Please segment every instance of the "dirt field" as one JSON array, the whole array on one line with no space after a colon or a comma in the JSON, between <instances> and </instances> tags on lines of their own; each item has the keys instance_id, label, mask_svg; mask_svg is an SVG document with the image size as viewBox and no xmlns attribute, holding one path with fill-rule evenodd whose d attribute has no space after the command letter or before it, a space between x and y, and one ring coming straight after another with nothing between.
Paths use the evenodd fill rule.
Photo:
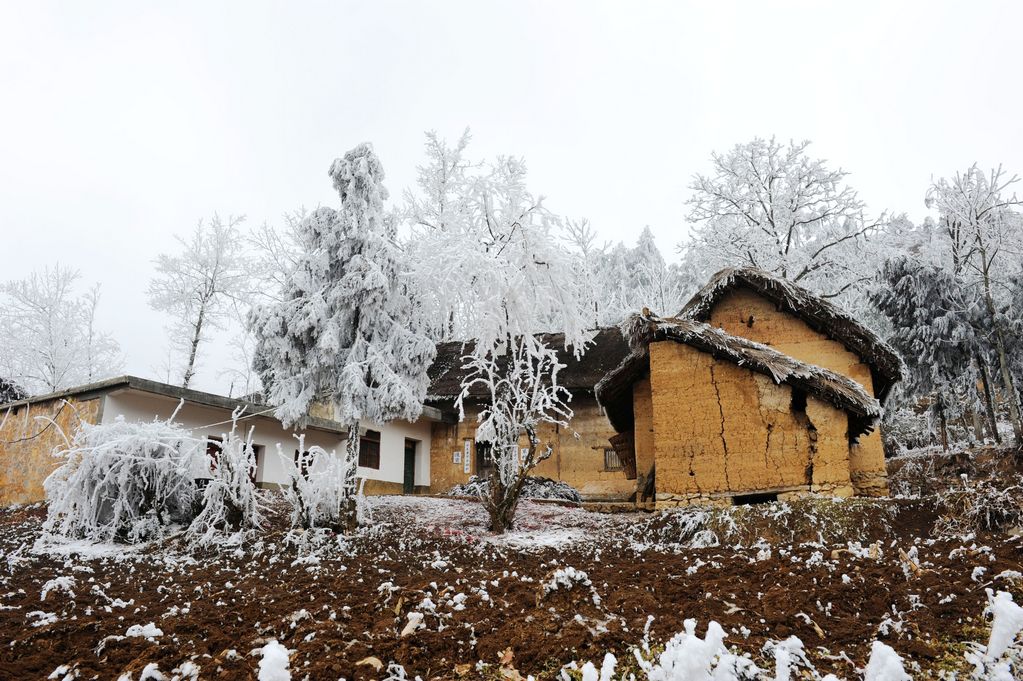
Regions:
<instances>
[{"instance_id":1,"label":"dirt field","mask_svg":"<svg viewBox=\"0 0 1023 681\"><path fill-rule=\"evenodd\" d=\"M648 625L654 646L682 630L684 618L696 618L701 635L711 619L721 623L734 650L749 654L763 670L774 670L767 643L798 636L816 673L857 679L875 640L883 640L901 654L914 678L937 678L941 670L965 670L967 642L986 642L985 587L1008 591L1023 601L1021 541L1000 534L950 541L930 538L935 516L922 501L816 501L742 508L729 516L693 510L650 515L605 515L549 504L524 502L517 531L501 538L488 537L479 505L458 499L375 498L370 525L352 537L285 534L281 516L255 540L211 554L189 555L174 540L139 550L60 547L32 551L45 510L40 507L0 511L0 679L115 679L126 673L135 681L154 663L166 678L255 679L261 645L274 638L290 649L293 679L384 679L391 661L423 679L557 677L564 664L592 661L598 666L606 652L617 654L624 672ZM128 628L151 623L156 627L133 637Z\"/></svg>"}]
</instances>

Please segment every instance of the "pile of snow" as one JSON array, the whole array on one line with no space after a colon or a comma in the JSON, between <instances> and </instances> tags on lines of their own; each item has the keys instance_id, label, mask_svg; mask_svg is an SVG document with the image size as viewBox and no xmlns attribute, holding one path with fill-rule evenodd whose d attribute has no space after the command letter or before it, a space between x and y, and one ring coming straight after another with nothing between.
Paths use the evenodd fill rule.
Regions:
<instances>
[{"instance_id":1,"label":"pile of snow","mask_svg":"<svg viewBox=\"0 0 1023 681\"><path fill-rule=\"evenodd\" d=\"M261 659L259 663L258 681L291 681L291 675L289 668L289 658L291 651L274 639L268 642L260 649Z\"/></svg>"},{"instance_id":2,"label":"pile of snow","mask_svg":"<svg viewBox=\"0 0 1023 681\"><path fill-rule=\"evenodd\" d=\"M521 498L560 500L581 503L582 499L578 491L566 483L543 477L529 476L524 483ZM447 493L451 496L482 498L489 494L490 481L487 477L472 476L466 483L452 487Z\"/></svg>"},{"instance_id":3,"label":"pile of snow","mask_svg":"<svg viewBox=\"0 0 1023 681\"><path fill-rule=\"evenodd\" d=\"M156 627L154 623L148 623L144 625L131 625L127 630L125 634L126 637L136 637L155 638L163 635L163 631L157 627Z\"/></svg>"}]
</instances>

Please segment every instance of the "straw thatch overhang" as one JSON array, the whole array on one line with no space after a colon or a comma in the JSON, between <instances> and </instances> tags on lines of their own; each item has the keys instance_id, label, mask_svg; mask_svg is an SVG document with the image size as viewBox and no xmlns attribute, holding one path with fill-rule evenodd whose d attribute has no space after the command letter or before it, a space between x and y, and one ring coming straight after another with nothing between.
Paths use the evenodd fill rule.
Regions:
<instances>
[{"instance_id":1,"label":"straw thatch overhang","mask_svg":"<svg viewBox=\"0 0 1023 681\"><path fill-rule=\"evenodd\" d=\"M719 271L683 308L678 317L704 322L708 320L714 307L727 293L738 288L749 289L774 302L778 309L791 313L801 319L816 331L836 340L870 366L876 396L883 403L893 387L903 376L903 362L897 353L874 332L839 307L795 284L758 269L746 267L742 268L727 268Z\"/></svg>"},{"instance_id":2,"label":"straw thatch overhang","mask_svg":"<svg viewBox=\"0 0 1023 681\"><path fill-rule=\"evenodd\" d=\"M549 347L557 348L559 362L566 366L558 372L558 382L574 395L592 395L596 383L619 364L629 353L629 348L619 329L615 327L598 330L582 356L577 359L570 350L565 348L564 334L559 333L543 334L542 338ZM461 391L462 382L467 373L464 367L464 357L472 350L472 343L456 341L437 344L437 355L429 371L430 385L427 398L429 402L447 406L457 398ZM482 386L475 386L469 396L480 398L486 397Z\"/></svg>"},{"instance_id":3,"label":"straw thatch overhang","mask_svg":"<svg viewBox=\"0 0 1023 681\"><path fill-rule=\"evenodd\" d=\"M628 339L631 352L618 366L597 383L595 389L596 397L605 410L612 425L620 433L633 428L633 384L649 373L649 342L669 340L683 343L700 351L770 377L778 384L784 383L805 394L811 395L844 411L849 415L850 438L855 438L872 430L882 411L879 401L871 396L856 382L832 371L804 363L762 344L728 334L707 324L689 319L659 317L646 313L633 315L623 323L622 332Z\"/></svg>"}]
</instances>

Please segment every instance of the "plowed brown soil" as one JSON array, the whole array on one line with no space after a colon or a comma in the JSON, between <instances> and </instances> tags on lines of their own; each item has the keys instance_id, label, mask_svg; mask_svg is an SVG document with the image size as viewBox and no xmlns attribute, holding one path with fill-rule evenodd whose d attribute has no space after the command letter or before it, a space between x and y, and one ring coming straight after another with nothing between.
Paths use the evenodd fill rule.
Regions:
<instances>
[{"instance_id":1,"label":"plowed brown soil","mask_svg":"<svg viewBox=\"0 0 1023 681\"><path fill-rule=\"evenodd\" d=\"M799 636L818 671L853 679L866 661L871 641L882 639L905 657L916 678L934 678L939 668L963 667L962 643L986 640L985 586L1011 591L1021 600L1020 582L996 575L1023 568L1020 542L1006 536L985 536L957 542L928 538L933 519L925 504L886 502L849 508L851 525L837 531L829 519L791 524L792 518L817 518L795 509L781 519L752 521L741 536L721 536L719 546L687 549L677 516L607 516L525 502L516 535L495 541L485 535L482 513L472 502L421 498L379 502L369 528L349 538L320 537L316 553L285 540L282 515L275 516L260 538L235 549L189 554L177 543L98 558L32 553L45 511L40 508L0 511L0 679L46 679L60 664L76 671L80 679L116 679L127 672L136 681L143 667L154 662L168 679L188 659L200 668L199 679L255 679L259 657L256 651L271 638L290 648L293 679L382 679L392 661L424 679L477 678L500 673L552 678L569 661L600 661L607 651L626 659L652 616L650 640L663 641L682 629L684 618L698 619L701 634L709 620L717 620L728 634L728 643L768 668L762 648L767 641ZM591 584L544 593L543 585L557 568L568 566L587 572ZM162 636L122 638L130 625L153 623L163 631ZM75 578L70 592L55 588L41 601L44 584L61 575ZM412 611L425 614L425 628L400 636ZM32 612L52 613L56 620L33 627L44 618Z\"/></svg>"}]
</instances>

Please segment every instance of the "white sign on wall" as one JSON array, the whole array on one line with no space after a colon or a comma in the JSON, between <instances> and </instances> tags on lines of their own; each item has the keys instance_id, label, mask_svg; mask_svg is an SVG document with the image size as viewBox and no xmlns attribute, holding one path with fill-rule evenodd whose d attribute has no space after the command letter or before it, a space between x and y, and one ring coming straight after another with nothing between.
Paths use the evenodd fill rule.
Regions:
<instances>
[{"instance_id":1,"label":"white sign on wall","mask_svg":"<svg viewBox=\"0 0 1023 681\"><path fill-rule=\"evenodd\" d=\"M466 474L470 473L471 451L472 445L472 441L469 439L465 439L464 442L463 470Z\"/></svg>"},{"instance_id":2,"label":"white sign on wall","mask_svg":"<svg viewBox=\"0 0 1023 681\"><path fill-rule=\"evenodd\" d=\"M453 452L453 463L456 464L460 464L462 461L462 452L457 450Z\"/></svg>"}]
</instances>

